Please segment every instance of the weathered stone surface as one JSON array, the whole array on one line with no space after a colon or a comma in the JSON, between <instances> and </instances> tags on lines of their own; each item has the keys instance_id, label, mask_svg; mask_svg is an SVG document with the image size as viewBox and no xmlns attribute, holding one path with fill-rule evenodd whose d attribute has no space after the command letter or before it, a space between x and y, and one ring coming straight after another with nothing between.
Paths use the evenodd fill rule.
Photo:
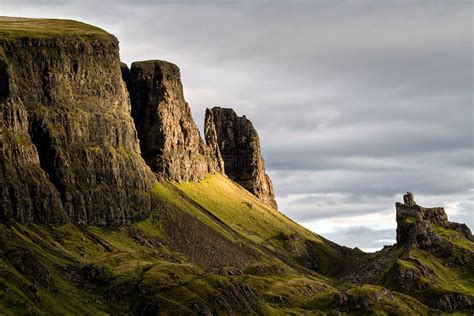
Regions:
<instances>
[{"instance_id":1,"label":"weathered stone surface","mask_svg":"<svg viewBox=\"0 0 474 316\"><path fill-rule=\"evenodd\" d=\"M225 172L224 162L219 148L217 134L216 127L214 123L214 119L212 111L206 108L205 121L204 127L205 129L204 133L205 135L205 139L206 143L209 148L211 157L216 161L218 168L223 175Z\"/></svg>"},{"instance_id":2,"label":"weathered stone surface","mask_svg":"<svg viewBox=\"0 0 474 316\"><path fill-rule=\"evenodd\" d=\"M443 207L427 208L417 205L414 200L413 194L409 192L404 197L404 203L396 203L397 237L397 244L401 244L410 246L413 245L424 249L443 248L447 242L442 239L434 230L432 224L457 231L461 234L462 238L472 239L472 235L470 230L465 224L461 224L448 221L447 215Z\"/></svg>"},{"instance_id":3,"label":"weathered stone surface","mask_svg":"<svg viewBox=\"0 0 474 316\"><path fill-rule=\"evenodd\" d=\"M414 199L413 193L412 192L408 192L403 196L404 202L404 204L407 205L411 206L416 205L416 203Z\"/></svg>"},{"instance_id":4,"label":"weathered stone surface","mask_svg":"<svg viewBox=\"0 0 474 316\"><path fill-rule=\"evenodd\" d=\"M121 78L118 42L114 36L97 29L78 22L69 21L73 28L66 28L63 34L54 32L45 34L27 33L20 37L0 37L0 124L1 128L0 191L0 222L13 220L23 223L35 222L45 224L63 223L69 219L76 223L84 223L98 225L113 225L125 223L146 213L150 208L150 199L147 192L156 179L141 157L135 129L130 113L130 105L126 88ZM37 20L21 20L22 27L36 29ZM77 29L86 29L81 33L75 33Z\"/></svg>"},{"instance_id":5,"label":"weathered stone surface","mask_svg":"<svg viewBox=\"0 0 474 316\"><path fill-rule=\"evenodd\" d=\"M277 208L273 187L270 178L265 172L265 166L260 147L259 137L252 123L245 116L239 117L232 109L217 107L206 111L205 127L207 144L211 149L219 148L224 164L225 172L227 176L241 185L260 199L272 207Z\"/></svg>"},{"instance_id":6,"label":"weathered stone surface","mask_svg":"<svg viewBox=\"0 0 474 316\"><path fill-rule=\"evenodd\" d=\"M221 168L220 163L211 155L211 151L201 139L198 128L193 120L190 108L184 97L179 68L175 65L165 61L154 60L133 63L129 72L125 67L122 67L123 78L126 80L132 105L132 113L138 133L142 155L150 167L162 180L183 181L189 181L202 179L207 174L211 172L219 172Z\"/></svg>"}]
</instances>

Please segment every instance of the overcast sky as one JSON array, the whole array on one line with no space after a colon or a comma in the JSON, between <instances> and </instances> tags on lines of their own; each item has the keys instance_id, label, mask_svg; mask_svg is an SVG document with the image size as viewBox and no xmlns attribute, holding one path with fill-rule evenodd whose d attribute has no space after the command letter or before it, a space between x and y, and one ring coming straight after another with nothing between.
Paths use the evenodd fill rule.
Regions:
<instances>
[{"instance_id":1,"label":"overcast sky","mask_svg":"<svg viewBox=\"0 0 474 316\"><path fill-rule=\"evenodd\" d=\"M395 242L395 203L405 191L413 191L418 203L425 206L445 206L451 220L463 222L474 228L473 69L473 10L471 1L215 1L138 1L0 0L0 15L65 18L80 20L99 26L116 35L120 40L122 60L129 64L134 60L163 59L177 64L181 69L186 99L190 104L196 121L201 128L206 107L216 106L231 107L250 118L259 132L268 171L273 180L280 209L299 223L338 243L371 251Z\"/></svg>"}]
</instances>

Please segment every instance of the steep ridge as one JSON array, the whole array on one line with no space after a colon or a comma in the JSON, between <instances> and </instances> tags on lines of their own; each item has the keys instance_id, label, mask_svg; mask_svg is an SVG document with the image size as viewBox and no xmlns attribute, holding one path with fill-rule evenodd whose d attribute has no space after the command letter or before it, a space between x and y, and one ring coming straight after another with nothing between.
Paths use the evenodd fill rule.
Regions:
<instances>
[{"instance_id":1,"label":"steep ridge","mask_svg":"<svg viewBox=\"0 0 474 316\"><path fill-rule=\"evenodd\" d=\"M223 159L225 172L228 177L241 185L250 192L272 207L277 208L273 186L270 178L265 172L265 167L260 147L260 142L258 134L253 125L245 116L240 117L231 109L215 107L206 110L205 127L207 144L212 148L218 148Z\"/></svg>"},{"instance_id":2,"label":"steep ridge","mask_svg":"<svg viewBox=\"0 0 474 316\"><path fill-rule=\"evenodd\" d=\"M132 114L137 128L142 154L144 158L153 171L163 180L180 181L189 181L202 179L205 175L211 172L221 172L222 166L200 137L199 131L192 117L190 108L184 97L179 68L175 65L165 61L154 60L133 63L129 71L126 65L122 65L123 78L127 82L132 106Z\"/></svg>"},{"instance_id":3,"label":"steep ridge","mask_svg":"<svg viewBox=\"0 0 474 316\"><path fill-rule=\"evenodd\" d=\"M396 202L397 236L397 243L365 258L354 271L344 278L359 284L370 283L382 285L392 289L412 295L433 308L448 312L474 310L474 246L473 237L469 228L465 225L448 221L447 215L442 207L428 208L417 205L412 193L408 192L404 197L404 203Z\"/></svg>"},{"instance_id":4,"label":"steep ridge","mask_svg":"<svg viewBox=\"0 0 474 316\"><path fill-rule=\"evenodd\" d=\"M15 220L21 223L35 222L44 224L63 223L68 218L74 222L101 225L122 224L144 215L150 208L150 198L147 192L155 180L141 157L135 130L131 117L127 91L121 78L118 43L115 37L95 27L73 21L9 18L0 18L0 67L2 89L0 104L2 119L2 172L5 180L1 192L1 221Z\"/></svg>"}]
</instances>

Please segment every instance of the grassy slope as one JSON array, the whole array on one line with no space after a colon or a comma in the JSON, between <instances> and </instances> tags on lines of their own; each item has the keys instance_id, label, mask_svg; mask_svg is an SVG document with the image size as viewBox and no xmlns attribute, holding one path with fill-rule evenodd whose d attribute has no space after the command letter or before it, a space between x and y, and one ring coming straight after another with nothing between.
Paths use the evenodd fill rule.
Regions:
<instances>
[{"instance_id":1,"label":"grassy slope","mask_svg":"<svg viewBox=\"0 0 474 316\"><path fill-rule=\"evenodd\" d=\"M30 18L2 17L0 15L0 39L12 39L28 37L29 38L53 38L70 37L81 38L85 40L98 37L113 37L109 33L97 27L80 22L71 20L53 19L38 19Z\"/></svg>"},{"instance_id":2,"label":"grassy slope","mask_svg":"<svg viewBox=\"0 0 474 316\"><path fill-rule=\"evenodd\" d=\"M335 262L341 265L349 256L358 257L361 253L335 244L295 223L284 215L263 203L247 191L227 178L220 175L212 175L197 183L183 183L175 186L216 217L242 236L264 246L269 249L302 260L309 256L320 258L316 270L325 274L333 274Z\"/></svg>"},{"instance_id":3,"label":"grassy slope","mask_svg":"<svg viewBox=\"0 0 474 316\"><path fill-rule=\"evenodd\" d=\"M184 183L175 185L205 208L235 230L241 235L258 243L273 242L280 239L282 233L289 235L297 233L304 237L315 241L319 243L323 242L322 238L298 225L286 217L281 213L269 207L265 204L257 199L250 193L227 178L220 175L212 175L197 183ZM276 247L280 246L277 242Z\"/></svg>"},{"instance_id":4,"label":"grassy slope","mask_svg":"<svg viewBox=\"0 0 474 316\"><path fill-rule=\"evenodd\" d=\"M18 225L0 226L0 311L5 314L51 313L56 314L108 314L120 311L185 314L208 309L224 313L236 311L242 314L317 314L336 309L343 311L350 305L361 313L372 311L400 314L427 312L428 308L417 301L402 294L385 294L383 288L375 286L354 287L342 284L308 270L290 261L291 254L278 236L295 234L313 241L329 251L337 252L325 240L297 225L278 212L267 207L245 191L222 176L211 176L197 184L157 184L154 189L156 211L147 219L129 226L113 230L95 227L79 227L69 224L56 228L31 225L27 227Z\"/></svg>"},{"instance_id":5,"label":"grassy slope","mask_svg":"<svg viewBox=\"0 0 474 316\"><path fill-rule=\"evenodd\" d=\"M433 224L432 225L436 233L451 244L452 249L449 254L433 254L418 248L413 248L404 253L394 263L394 270L397 274L412 275L411 281L405 284L399 284L399 282L394 282L392 272L388 273L383 284L388 287L404 292L408 292L413 296L423 301L428 301L432 298L433 292L437 295L454 295L458 294L474 297L474 263L471 259L464 262L463 257L468 256L472 256L474 249L474 242L468 240L461 236L459 232Z\"/></svg>"}]
</instances>

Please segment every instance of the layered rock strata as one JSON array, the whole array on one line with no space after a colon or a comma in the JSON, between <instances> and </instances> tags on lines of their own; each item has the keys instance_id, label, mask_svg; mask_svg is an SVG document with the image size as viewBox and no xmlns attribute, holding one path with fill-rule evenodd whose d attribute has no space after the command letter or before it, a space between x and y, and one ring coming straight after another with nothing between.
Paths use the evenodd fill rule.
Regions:
<instances>
[{"instance_id":1,"label":"layered rock strata","mask_svg":"<svg viewBox=\"0 0 474 316\"><path fill-rule=\"evenodd\" d=\"M150 198L147 192L156 179L141 157L135 129L130 113L130 105L127 91L121 77L118 42L115 37L99 29L82 23L71 21L28 19L14 19L2 18L6 31L0 34L0 143L1 147L0 172L0 222L7 222L12 220L22 223L58 224L70 220L78 224L115 225L126 223L145 214L150 208ZM17 25L13 32L9 33L9 27Z\"/></svg>"},{"instance_id":2,"label":"layered rock strata","mask_svg":"<svg viewBox=\"0 0 474 316\"><path fill-rule=\"evenodd\" d=\"M265 164L261 153L259 137L257 132L250 121L245 116L241 117L236 114L232 109L217 107L206 110L205 127L207 145L215 150L218 148L224 162L224 168L226 175L263 201L274 208L277 208L273 187L270 177L265 172Z\"/></svg>"},{"instance_id":3,"label":"layered rock strata","mask_svg":"<svg viewBox=\"0 0 474 316\"><path fill-rule=\"evenodd\" d=\"M122 71L123 77L126 81L129 90L132 107L132 113L138 133L142 155L150 167L162 180L181 181L189 181L200 180L207 174L213 172L222 172L222 165L215 150L211 151L201 138L198 128L193 120L190 108L184 97L179 68L171 63L159 60L133 62L130 70L123 66Z\"/></svg>"}]
</instances>

